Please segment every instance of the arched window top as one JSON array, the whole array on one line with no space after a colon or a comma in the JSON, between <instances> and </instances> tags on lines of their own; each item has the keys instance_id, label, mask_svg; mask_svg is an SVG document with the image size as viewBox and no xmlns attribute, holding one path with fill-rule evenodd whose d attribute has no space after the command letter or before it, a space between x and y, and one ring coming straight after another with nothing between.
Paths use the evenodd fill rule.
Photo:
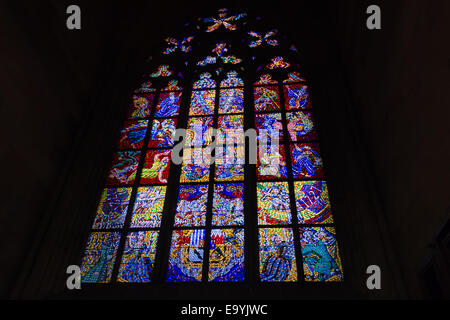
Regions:
<instances>
[{"instance_id":1,"label":"arched window top","mask_svg":"<svg viewBox=\"0 0 450 320\"><path fill-rule=\"evenodd\" d=\"M221 81L221 87L232 87L243 86L244 84L243 80L242 79L238 77L238 73L237 72L233 70L228 72L225 79Z\"/></svg>"},{"instance_id":2,"label":"arched window top","mask_svg":"<svg viewBox=\"0 0 450 320\"><path fill-rule=\"evenodd\" d=\"M209 73L205 72L205 73L200 74L200 80L196 81L193 86L194 89L201 89L214 88L216 87L216 83L215 80L212 79L212 75Z\"/></svg>"},{"instance_id":3,"label":"arched window top","mask_svg":"<svg viewBox=\"0 0 450 320\"><path fill-rule=\"evenodd\" d=\"M246 24L246 14L235 14L221 8L216 16L197 20L183 29L185 36L167 37L154 60L157 64L145 81L133 94L128 111L95 216L81 268L82 281L95 283L112 282L146 283L150 286L161 286L168 282L202 282L206 285L211 282L312 282L343 281L343 274L325 172L320 150L316 122L307 83L300 73L295 51L275 29L248 28ZM249 143L243 135L245 128L256 133L256 144ZM254 150L257 159L248 167L246 150ZM175 147L183 149L181 160L174 162ZM180 132L184 132L180 143L174 139Z\"/></svg>"}]
</instances>

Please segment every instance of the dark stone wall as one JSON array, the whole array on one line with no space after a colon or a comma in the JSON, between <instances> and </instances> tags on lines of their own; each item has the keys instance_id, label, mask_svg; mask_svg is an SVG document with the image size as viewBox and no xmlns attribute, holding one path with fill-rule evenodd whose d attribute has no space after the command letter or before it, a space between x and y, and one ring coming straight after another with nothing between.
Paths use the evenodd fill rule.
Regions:
<instances>
[{"instance_id":1,"label":"dark stone wall","mask_svg":"<svg viewBox=\"0 0 450 320\"><path fill-rule=\"evenodd\" d=\"M313 101L321 131L321 146L327 170L346 276L345 290L313 289L313 296L328 298L350 297L357 298L402 298L423 296L417 277L421 262L428 253L427 245L448 215L448 172L445 165L449 163L448 130L448 100L449 46L443 35L450 29L445 15L450 8L446 1L381 1L383 25L382 31L368 31L365 27L365 8L372 2L351 1L299 2L287 6L281 2L267 6L243 5L236 1L228 4L262 16L271 27L276 27L296 44L303 58L304 73L311 82ZM1 250L0 297L41 298L64 297L65 266L79 262L123 116L124 107L145 66L147 56L155 53L163 38L180 29L186 20L215 12L217 8L186 3L135 1L131 3L114 4L104 1L78 1L83 13L82 31L70 31L65 28L65 10L70 1L32 1L25 3L10 2L0 5L1 37L6 45L0 52L2 62L0 76L2 133L7 139L1 146L7 184L1 206ZM383 290L369 293L365 286L365 268L371 264L380 264L383 274ZM132 292L110 291L94 292L91 296L127 297ZM281 289L274 294L280 298L286 298ZM309 291L295 293L304 298Z\"/></svg>"},{"instance_id":2,"label":"dark stone wall","mask_svg":"<svg viewBox=\"0 0 450 320\"><path fill-rule=\"evenodd\" d=\"M409 297L418 298L422 295L417 275L431 252L430 245L437 233L449 218L450 189L448 185L450 156L450 128L448 124L450 99L448 91L450 75L450 44L447 40L450 28L448 16L450 5L449 1L376 1L382 9L382 30L370 31L360 27L364 22L359 14L371 1L351 1L340 7L340 20L336 29L343 69L353 100L353 111L376 189L376 193L380 200L387 229L391 236L393 247Z\"/></svg>"}]
</instances>

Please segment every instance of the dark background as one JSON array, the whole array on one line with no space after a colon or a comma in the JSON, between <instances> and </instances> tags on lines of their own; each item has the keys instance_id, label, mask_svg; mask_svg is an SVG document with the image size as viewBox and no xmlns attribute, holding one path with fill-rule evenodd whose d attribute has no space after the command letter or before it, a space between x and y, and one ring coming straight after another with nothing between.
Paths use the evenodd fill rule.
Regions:
<instances>
[{"instance_id":1,"label":"dark background","mask_svg":"<svg viewBox=\"0 0 450 320\"><path fill-rule=\"evenodd\" d=\"M340 289L315 288L313 298L381 298L392 299L449 297L448 254L449 246L441 246L436 238L448 221L450 192L449 96L450 44L450 2L444 0L422 1L410 0L380 1L274 1L270 3L247 4L237 1L209 4L185 1L52 1L2 1L0 5L0 105L1 161L3 184L0 208L0 298L51 298L64 296L65 265L80 263L76 259L83 248L121 121L121 112L146 65L148 56L159 52L162 39L181 29L184 22L197 17L214 15L219 7L233 8L263 17L269 28L275 27L288 36L300 51L305 75L314 86L314 99L321 130L321 145L334 195L333 206L341 218L337 227L340 233L346 279L342 297ZM367 291L365 269L370 264L381 265L383 290ZM382 30L371 31L366 28L366 7L376 3L382 8ZM71 4L80 5L82 13L82 30L72 31L66 29L66 7ZM272 297L287 298L279 287L275 289ZM307 291L300 289L291 298L304 297ZM116 293L107 290L96 294L117 297Z\"/></svg>"}]
</instances>

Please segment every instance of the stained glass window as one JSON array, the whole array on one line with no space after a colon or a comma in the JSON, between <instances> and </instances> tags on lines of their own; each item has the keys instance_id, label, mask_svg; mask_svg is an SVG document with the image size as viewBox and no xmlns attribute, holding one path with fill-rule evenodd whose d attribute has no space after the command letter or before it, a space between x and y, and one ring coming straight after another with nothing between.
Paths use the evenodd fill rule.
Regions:
<instances>
[{"instance_id":1,"label":"stained glass window","mask_svg":"<svg viewBox=\"0 0 450 320\"><path fill-rule=\"evenodd\" d=\"M280 100L278 92L278 87L274 86L261 86L259 87L255 87L254 91L254 95L255 111L259 112L264 111L275 111L281 109L280 104Z\"/></svg>"},{"instance_id":2,"label":"stained glass window","mask_svg":"<svg viewBox=\"0 0 450 320\"><path fill-rule=\"evenodd\" d=\"M154 119L153 124L151 130L151 135L148 144L149 147L172 147L174 143L174 137L177 124L177 118L168 118L166 119Z\"/></svg>"},{"instance_id":3,"label":"stained glass window","mask_svg":"<svg viewBox=\"0 0 450 320\"><path fill-rule=\"evenodd\" d=\"M213 117L191 117L188 121L187 127L186 140L186 145L191 146L198 146L207 145L211 143L213 138Z\"/></svg>"},{"instance_id":4,"label":"stained glass window","mask_svg":"<svg viewBox=\"0 0 450 320\"><path fill-rule=\"evenodd\" d=\"M181 92L162 92L159 98L159 101L156 107L155 115L153 116L158 117L164 117L177 116L179 111L180 105Z\"/></svg>"},{"instance_id":5,"label":"stained glass window","mask_svg":"<svg viewBox=\"0 0 450 320\"><path fill-rule=\"evenodd\" d=\"M190 116L199 115L209 115L214 113L215 95L215 90L200 90L192 92L191 101L191 105L189 113Z\"/></svg>"},{"instance_id":6,"label":"stained glass window","mask_svg":"<svg viewBox=\"0 0 450 320\"><path fill-rule=\"evenodd\" d=\"M291 283L343 281L343 266L339 249L331 201L334 189L328 183L319 143L319 132L311 98L310 85L300 69L293 48L277 30L257 30L254 24L247 24L247 14L220 9L217 15L207 18L198 18L186 30L188 34L166 38L159 55L151 59L150 71L131 93L123 113L124 117L110 167L106 174L106 183L99 192L100 200L94 211L94 217L81 264L82 282L87 283L126 282L161 286L171 282L269 282Z\"/></svg>"},{"instance_id":7,"label":"stained glass window","mask_svg":"<svg viewBox=\"0 0 450 320\"><path fill-rule=\"evenodd\" d=\"M208 73L202 73L200 76L200 80L196 81L193 86L193 89L200 89L215 88L216 84L215 80L212 79L212 75Z\"/></svg>"},{"instance_id":8,"label":"stained glass window","mask_svg":"<svg viewBox=\"0 0 450 320\"><path fill-rule=\"evenodd\" d=\"M287 179L286 156L285 158L284 146L271 146L265 146L267 147L259 146L257 156L258 157L257 168L257 176L258 180L286 179Z\"/></svg>"},{"instance_id":9,"label":"stained glass window","mask_svg":"<svg viewBox=\"0 0 450 320\"><path fill-rule=\"evenodd\" d=\"M118 143L118 149L138 149L142 148L143 143L146 133L148 125L148 120L134 120L132 121L126 121L120 135L120 139Z\"/></svg>"},{"instance_id":10,"label":"stained glass window","mask_svg":"<svg viewBox=\"0 0 450 320\"><path fill-rule=\"evenodd\" d=\"M101 283L110 282L111 280L114 263L116 259L120 238L120 232L92 232L89 238L81 265L81 281L84 282Z\"/></svg>"},{"instance_id":11,"label":"stained glass window","mask_svg":"<svg viewBox=\"0 0 450 320\"><path fill-rule=\"evenodd\" d=\"M227 74L225 79L221 81L221 87L234 87L243 86L244 84L243 80L240 78L239 77L237 72L235 71L229 71Z\"/></svg>"},{"instance_id":12,"label":"stained glass window","mask_svg":"<svg viewBox=\"0 0 450 320\"><path fill-rule=\"evenodd\" d=\"M288 182L269 182L267 183L257 183L258 216L258 222L262 225L268 225L291 224L291 211L289 201L289 197Z\"/></svg>"},{"instance_id":13,"label":"stained glass window","mask_svg":"<svg viewBox=\"0 0 450 320\"><path fill-rule=\"evenodd\" d=\"M204 251L205 233L205 229L196 229L192 230L174 230L172 235L170 252L169 263L167 274L167 282L199 282L202 278L202 271Z\"/></svg>"},{"instance_id":14,"label":"stained glass window","mask_svg":"<svg viewBox=\"0 0 450 320\"><path fill-rule=\"evenodd\" d=\"M278 69L283 68L281 69L288 68L290 65L290 63L285 61L283 57L278 56L273 58L272 58L270 63L267 66L268 69Z\"/></svg>"},{"instance_id":15,"label":"stained glass window","mask_svg":"<svg viewBox=\"0 0 450 320\"><path fill-rule=\"evenodd\" d=\"M120 151L115 154L113 158L113 162L110 169L107 180L107 184L112 185L132 185L135 181L137 169L141 152L139 151Z\"/></svg>"},{"instance_id":16,"label":"stained glass window","mask_svg":"<svg viewBox=\"0 0 450 320\"><path fill-rule=\"evenodd\" d=\"M209 281L221 282L236 281L243 281L245 276L244 265L244 229L212 229L211 234L211 241L209 259Z\"/></svg>"},{"instance_id":17,"label":"stained glass window","mask_svg":"<svg viewBox=\"0 0 450 320\"><path fill-rule=\"evenodd\" d=\"M125 246L120 267L117 282L150 282L156 253L156 246L158 238L158 231L142 231L138 232L132 232L127 235Z\"/></svg>"},{"instance_id":18,"label":"stained glass window","mask_svg":"<svg viewBox=\"0 0 450 320\"><path fill-rule=\"evenodd\" d=\"M150 116L151 110L151 106L153 102L154 98L154 94L148 94L146 95L137 95L133 96L133 101L131 105L130 106L128 117L131 119L140 118L145 118L149 116Z\"/></svg>"},{"instance_id":19,"label":"stained glass window","mask_svg":"<svg viewBox=\"0 0 450 320\"><path fill-rule=\"evenodd\" d=\"M333 219L331 213L331 207L330 205L328 191L326 182L322 181L296 181L294 184L295 196L297 208L298 219L299 223L305 224L326 223L333 223Z\"/></svg>"},{"instance_id":20,"label":"stained glass window","mask_svg":"<svg viewBox=\"0 0 450 320\"><path fill-rule=\"evenodd\" d=\"M159 82L159 90L148 80L136 92L141 93L134 95L118 141L118 150L113 156L113 161L106 180L106 186L102 194L82 263L82 281L95 283L115 281L120 282L151 282L154 269L162 219L165 215L167 188L171 163L171 148L174 144L174 138L182 97L181 87L176 79L168 79L167 82ZM151 77L168 77L173 73L163 64ZM105 229L111 229L118 232L100 232ZM140 92L152 92L146 94Z\"/></svg>"},{"instance_id":21,"label":"stained glass window","mask_svg":"<svg viewBox=\"0 0 450 320\"><path fill-rule=\"evenodd\" d=\"M260 268L260 279L264 282L288 282L297 281L297 269L294 248L293 231L289 228L261 228L259 232L260 260L259 270Z\"/></svg>"},{"instance_id":22,"label":"stained glass window","mask_svg":"<svg viewBox=\"0 0 450 320\"><path fill-rule=\"evenodd\" d=\"M312 106L309 104L308 93L308 86L301 84L295 84L291 85L284 85L284 92L286 104L286 110L308 109Z\"/></svg>"},{"instance_id":23,"label":"stained glass window","mask_svg":"<svg viewBox=\"0 0 450 320\"><path fill-rule=\"evenodd\" d=\"M133 213L131 223L131 227L142 228L157 228L160 226L167 186L149 186L147 187L138 187L137 194L133 210Z\"/></svg>"},{"instance_id":24,"label":"stained glass window","mask_svg":"<svg viewBox=\"0 0 450 320\"><path fill-rule=\"evenodd\" d=\"M318 135L315 126L315 122L312 113L308 111L301 111L297 112L290 112L286 113L287 123L287 127L289 134L290 140L294 142L299 141L313 141L317 139Z\"/></svg>"},{"instance_id":25,"label":"stained glass window","mask_svg":"<svg viewBox=\"0 0 450 320\"><path fill-rule=\"evenodd\" d=\"M120 228L123 226L130 199L131 193L131 188L106 188L102 194L96 217L94 221L93 228L98 229Z\"/></svg>"},{"instance_id":26,"label":"stained glass window","mask_svg":"<svg viewBox=\"0 0 450 320\"><path fill-rule=\"evenodd\" d=\"M180 185L174 225L178 227L185 226L183 227L198 226L204 226L206 217L206 208L208 193L208 185L198 184L194 184L192 185Z\"/></svg>"},{"instance_id":27,"label":"stained glass window","mask_svg":"<svg viewBox=\"0 0 450 320\"><path fill-rule=\"evenodd\" d=\"M214 187L214 192L213 211L212 224L215 226L225 226L244 225L244 183L229 183L227 184L216 184Z\"/></svg>"},{"instance_id":28,"label":"stained glass window","mask_svg":"<svg viewBox=\"0 0 450 320\"><path fill-rule=\"evenodd\" d=\"M249 45L250 48L253 48L266 44L270 46L276 46L280 43L275 38L276 33L277 35L277 30L272 30L265 33L255 32L256 31L251 31L248 33L251 38Z\"/></svg>"},{"instance_id":29,"label":"stained glass window","mask_svg":"<svg viewBox=\"0 0 450 320\"><path fill-rule=\"evenodd\" d=\"M141 175L141 184L162 183L167 183L169 170L170 166L171 152L170 150L160 150L156 149L154 150L150 150L147 152L144 164Z\"/></svg>"},{"instance_id":30,"label":"stained glass window","mask_svg":"<svg viewBox=\"0 0 450 320\"><path fill-rule=\"evenodd\" d=\"M273 139L283 140L283 134L282 117L281 113L271 113L269 114L259 114L255 116L255 128L257 132L257 140L262 143L262 142L271 143Z\"/></svg>"},{"instance_id":31,"label":"stained glass window","mask_svg":"<svg viewBox=\"0 0 450 320\"><path fill-rule=\"evenodd\" d=\"M338 247L335 235L335 231L334 227L304 227L300 229L301 248L304 270L304 276L306 281L317 282L322 282L343 281L343 276L342 265Z\"/></svg>"}]
</instances>

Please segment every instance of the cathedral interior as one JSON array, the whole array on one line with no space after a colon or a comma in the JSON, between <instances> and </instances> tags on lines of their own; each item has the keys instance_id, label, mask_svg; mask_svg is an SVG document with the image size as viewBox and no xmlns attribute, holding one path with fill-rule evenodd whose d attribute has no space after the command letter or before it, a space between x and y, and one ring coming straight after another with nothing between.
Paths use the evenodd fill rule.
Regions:
<instances>
[{"instance_id":1,"label":"cathedral interior","mask_svg":"<svg viewBox=\"0 0 450 320\"><path fill-rule=\"evenodd\" d=\"M444 0L428 1L409 0L375 1L381 9L381 30L368 30L366 8L373 3L367 0L307 1L261 3L234 1L215 2L153 1L110 2L81 0L76 3L81 9L81 30L69 30L66 26L68 1L45 0L39 1L6 1L1 3L0 18L2 41L1 103L2 135L6 137L1 147L3 173L6 181L0 210L1 230L0 297L4 299L83 299L96 298L201 299L450 299L450 189L447 184L450 179L450 112L449 81L450 77L449 2ZM311 86L315 116L320 126L320 141L345 277L341 282L258 283L257 274L247 271L247 281L224 283L166 283L162 280L149 283L120 283L82 284L82 290L68 290L66 286L66 266L80 264L130 98L141 81L141 75L155 72L166 37L186 37L186 22L216 15L219 9L225 7L236 13L244 12L263 30L278 29L281 43L295 46L299 71ZM367 267L377 265L381 271L381 289L369 291ZM243 79L252 78L249 61L243 61ZM233 41L243 34L218 31L214 36L224 34ZM249 260L258 255L256 245L245 252ZM211 48L198 48L198 59L208 54ZM268 51L260 51L255 60L269 58ZM183 55L178 55L173 64L184 65Z\"/></svg>"}]
</instances>

